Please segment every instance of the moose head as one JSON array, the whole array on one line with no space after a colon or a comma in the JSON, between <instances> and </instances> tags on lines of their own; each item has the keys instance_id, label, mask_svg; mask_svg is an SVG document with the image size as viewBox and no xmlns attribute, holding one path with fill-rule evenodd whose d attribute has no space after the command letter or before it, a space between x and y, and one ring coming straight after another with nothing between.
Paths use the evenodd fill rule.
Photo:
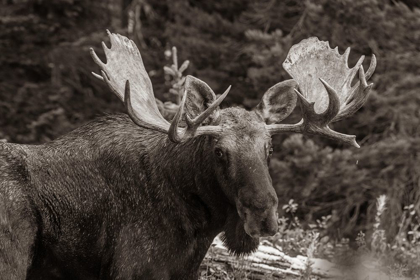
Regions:
<instances>
[{"instance_id":1,"label":"moose head","mask_svg":"<svg viewBox=\"0 0 420 280\"><path fill-rule=\"evenodd\" d=\"M277 230L277 215L278 201L268 170L268 162L273 151L271 136L280 133L293 132L320 135L358 147L354 136L342 134L330 129L328 125L351 115L365 103L372 85L368 85L367 81L373 73L376 65L375 55L372 57L369 69L365 74L362 66L363 56L352 69L347 67L349 49L342 55L330 48L327 42L322 42L315 38L309 38L292 47L283 65L293 79L281 82L273 86L264 94L260 103L251 112L241 108L232 108L220 109L219 106L229 92L230 87L218 97L206 83L192 76L187 76L184 87L184 94L178 110L171 124L163 118L157 107L150 79L144 67L140 53L135 44L126 37L108 32L112 46L110 49L103 42L103 47L107 60L105 65L91 49L92 58L101 67L101 75L93 74L98 78L104 81L123 102L132 121L139 126L166 134L172 145L180 145L204 137L208 140L205 147L209 152L205 159L214 169L216 180L225 197L237 211L228 215L225 231L225 243L235 253L249 252L256 248L259 237L273 235ZM296 124L280 124L290 114L299 102L303 118Z\"/></svg>"}]
</instances>

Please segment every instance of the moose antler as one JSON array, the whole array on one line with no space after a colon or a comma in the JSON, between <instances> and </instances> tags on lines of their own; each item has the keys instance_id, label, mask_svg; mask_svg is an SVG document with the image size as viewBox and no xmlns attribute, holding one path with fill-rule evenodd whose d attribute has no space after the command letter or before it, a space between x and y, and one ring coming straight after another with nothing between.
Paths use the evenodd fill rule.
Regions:
<instances>
[{"instance_id":1,"label":"moose antler","mask_svg":"<svg viewBox=\"0 0 420 280\"><path fill-rule=\"evenodd\" d=\"M372 76L376 66L376 59L373 54L368 71L365 73L362 66L364 56L361 57L354 67L350 69L347 64L350 48L347 49L343 55L340 55L337 48L331 49L328 42L319 41L315 36L302 41L291 48L287 57L283 64L284 69L288 72L299 85L300 91L295 90L300 100L300 105L303 117L299 123L290 125L288 124L273 124L266 126L271 134L275 134L285 132L292 132L316 134L352 145L356 147L360 147L357 143L354 135L348 135L339 133L330 129L327 124L346 118L351 115L363 106L367 99L370 90L374 84L367 84L367 80ZM359 75L359 81L353 86L351 86L357 72Z\"/></svg>"},{"instance_id":2,"label":"moose antler","mask_svg":"<svg viewBox=\"0 0 420 280\"><path fill-rule=\"evenodd\" d=\"M174 142L182 142L199 135L216 135L220 133L222 128L218 126L200 126L203 121L215 111L226 96L230 89L230 87L203 112L193 119L186 115L186 119L187 127L183 128L178 127L180 121L182 117L186 101L188 97L188 88L197 84L197 79L191 76L186 76L185 89L185 93L182 101L171 125L165 120L159 111L155 99L151 82L143 64L142 58L138 49L134 42L123 36L107 31L112 45L110 49L102 41L102 45L107 59L107 63L103 63L98 57L93 49L90 50L91 55L95 62L101 69L101 75L93 73L95 77L106 82L111 89L125 104L128 113L133 122L139 126L167 133L170 140ZM200 87L207 87L206 90L211 90L205 82L200 81Z\"/></svg>"}]
</instances>

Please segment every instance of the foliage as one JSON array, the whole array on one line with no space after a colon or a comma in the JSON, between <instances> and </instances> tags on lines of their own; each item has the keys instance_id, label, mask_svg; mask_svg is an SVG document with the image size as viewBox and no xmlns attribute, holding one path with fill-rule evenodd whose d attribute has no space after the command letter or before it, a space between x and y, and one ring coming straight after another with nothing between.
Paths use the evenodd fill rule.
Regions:
<instances>
[{"instance_id":1,"label":"foliage","mask_svg":"<svg viewBox=\"0 0 420 280\"><path fill-rule=\"evenodd\" d=\"M420 271L418 265L420 258L420 236L418 232L418 215L413 205L406 207L404 215L399 226L399 234L393 241L388 242L385 237L387 228L384 223L384 217L387 213L387 208L389 204L389 198L383 195L376 198L375 217L375 222L371 227L372 233L368 235L361 231L353 238L354 246L350 246L349 239L343 239L337 242L325 235L330 222L331 216L326 216L305 227L295 215L299 206L292 200L282 206L286 214L279 219L280 227L277 234L263 239L262 243L275 247L290 257L306 257L306 267L300 271L300 277L293 277L289 279L318 279L313 272L313 265L316 259L328 260L334 264L333 268L341 274L341 279L401 279L405 277L413 277L418 280ZM231 272L220 269L216 271L203 268L200 280L215 279L254 279L255 274L246 275L246 268L249 263L244 259L239 258L237 263L243 263L243 269L233 268ZM405 232L404 227L411 227L414 231ZM271 279L269 275L264 275L261 279ZM416 220L415 224L411 220ZM256 279L260 279L257 275Z\"/></svg>"}]
</instances>

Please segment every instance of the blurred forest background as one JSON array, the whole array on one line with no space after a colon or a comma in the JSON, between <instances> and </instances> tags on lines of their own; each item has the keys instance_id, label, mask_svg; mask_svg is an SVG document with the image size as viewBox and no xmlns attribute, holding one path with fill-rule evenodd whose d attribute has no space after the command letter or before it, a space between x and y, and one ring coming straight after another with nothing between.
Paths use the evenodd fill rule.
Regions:
<instances>
[{"instance_id":1,"label":"blurred forest background","mask_svg":"<svg viewBox=\"0 0 420 280\"><path fill-rule=\"evenodd\" d=\"M175 100L169 90L173 82L162 67L171 63L171 48L176 45L180 61L189 60L190 65L186 72L205 81L219 94L231 84L232 89L222 106L243 106L250 109L257 104L265 91L274 84L290 78L281 66L291 46L312 35L328 41L332 47L338 46L340 53L350 46L352 50L348 64L352 67L361 55L368 56L364 64L366 70L372 53L377 56L378 67L371 81L374 85L370 98L364 107L352 117L333 125L335 130L348 134L355 134L362 147L357 149L320 138L288 134L274 137L275 151L271 166L271 174L282 205L292 199L299 205L296 214L305 225L328 215L326 234L337 239L348 237L354 239L359 231L371 232L375 221L375 202L379 195L386 194L388 199L386 213L382 217L388 241L400 234L409 240L418 229L419 219L413 212L420 214L420 1L362 0L306 0L233 0L227 1L175 0L0 0L0 140L11 142L37 144L52 140L101 114L124 111L122 104L105 85L90 74L98 69L89 55L89 48L93 46L99 55L104 55L99 43L103 40L109 45L105 29L128 36L138 45L153 84L156 96L161 100ZM295 112L286 120L292 124L300 119L299 112Z\"/></svg>"}]
</instances>

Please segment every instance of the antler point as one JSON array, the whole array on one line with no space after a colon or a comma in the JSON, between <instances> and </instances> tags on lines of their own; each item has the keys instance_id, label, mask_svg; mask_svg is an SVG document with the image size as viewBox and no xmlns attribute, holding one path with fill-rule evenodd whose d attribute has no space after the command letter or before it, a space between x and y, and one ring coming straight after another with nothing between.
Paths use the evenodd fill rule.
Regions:
<instances>
[{"instance_id":1,"label":"antler point","mask_svg":"<svg viewBox=\"0 0 420 280\"><path fill-rule=\"evenodd\" d=\"M105 53L110 49L106 46L105 42L101 42L101 44Z\"/></svg>"},{"instance_id":2,"label":"antler point","mask_svg":"<svg viewBox=\"0 0 420 280\"><path fill-rule=\"evenodd\" d=\"M356 141L356 136L355 135L351 135L353 136L352 143L351 144L356 148L360 148L360 146Z\"/></svg>"},{"instance_id":3,"label":"antler point","mask_svg":"<svg viewBox=\"0 0 420 280\"><path fill-rule=\"evenodd\" d=\"M188 114L185 114L185 120L188 126L188 127L192 127L194 124L194 120L192 119L191 118Z\"/></svg>"},{"instance_id":4,"label":"antler point","mask_svg":"<svg viewBox=\"0 0 420 280\"><path fill-rule=\"evenodd\" d=\"M98 64L101 68L104 67L104 64L99 57L98 57L93 48L90 48L90 52L91 56L96 64Z\"/></svg>"},{"instance_id":5,"label":"antler point","mask_svg":"<svg viewBox=\"0 0 420 280\"><path fill-rule=\"evenodd\" d=\"M113 87L110 85L110 81L108 76L106 72L103 70L101 70L101 72L103 79L111 89Z\"/></svg>"},{"instance_id":6,"label":"antler point","mask_svg":"<svg viewBox=\"0 0 420 280\"><path fill-rule=\"evenodd\" d=\"M97 78L103 81L103 77L98 74L97 74L93 72L91 72L95 78Z\"/></svg>"}]
</instances>

